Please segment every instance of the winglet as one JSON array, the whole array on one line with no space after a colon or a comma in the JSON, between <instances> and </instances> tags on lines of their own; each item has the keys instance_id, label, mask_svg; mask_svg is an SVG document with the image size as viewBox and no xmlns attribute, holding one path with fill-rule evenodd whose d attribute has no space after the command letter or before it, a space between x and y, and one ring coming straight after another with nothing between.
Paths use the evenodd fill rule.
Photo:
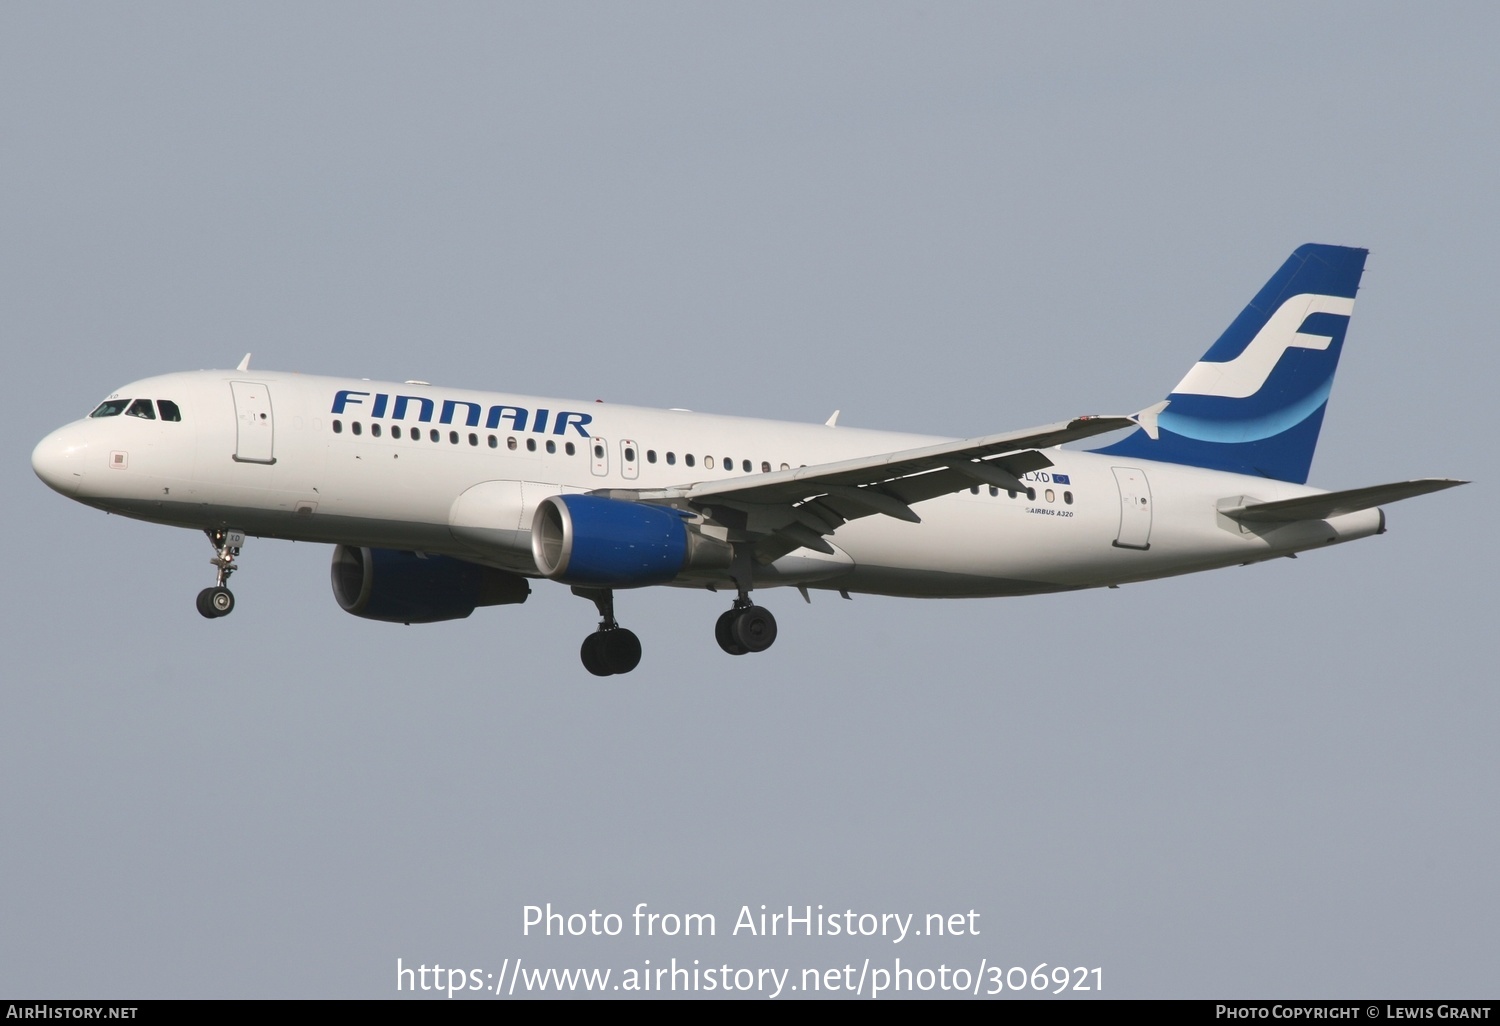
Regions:
<instances>
[{"instance_id":1,"label":"winglet","mask_svg":"<svg viewBox=\"0 0 1500 1026\"><path fill-rule=\"evenodd\" d=\"M841 410L835 410L825 423L825 426L835 427L841 412Z\"/></svg>"},{"instance_id":2,"label":"winglet","mask_svg":"<svg viewBox=\"0 0 1500 1026\"><path fill-rule=\"evenodd\" d=\"M1170 400L1164 400L1132 415L1130 419L1136 422L1153 441L1158 439L1159 435L1158 417L1170 404Z\"/></svg>"},{"instance_id":3,"label":"winglet","mask_svg":"<svg viewBox=\"0 0 1500 1026\"><path fill-rule=\"evenodd\" d=\"M252 353L247 352L244 357L237 366L235 370L242 371L248 371Z\"/></svg>"}]
</instances>

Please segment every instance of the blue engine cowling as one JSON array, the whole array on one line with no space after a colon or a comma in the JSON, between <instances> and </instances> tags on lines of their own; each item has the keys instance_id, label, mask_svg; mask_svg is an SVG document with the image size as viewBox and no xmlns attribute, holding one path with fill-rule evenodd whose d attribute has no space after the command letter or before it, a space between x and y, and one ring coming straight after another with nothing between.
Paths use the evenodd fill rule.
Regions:
<instances>
[{"instance_id":1,"label":"blue engine cowling","mask_svg":"<svg viewBox=\"0 0 1500 1026\"><path fill-rule=\"evenodd\" d=\"M524 577L450 557L395 550L363 548L340 545L335 548L331 569L332 588L340 607L351 614L380 621L412 624L466 618L479 606L522 603L529 596L530 588Z\"/></svg>"},{"instance_id":2,"label":"blue engine cowling","mask_svg":"<svg viewBox=\"0 0 1500 1026\"><path fill-rule=\"evenodd\" d=\"M702 548L701 539L690 533L683 514L669 508L582 494L552 495L538 505L531 528L532 551L537 567L546 577L566 583L599 587L631 587L665 583L674 580L688 564L694 551Z\"/></svg>"}]
</instances>

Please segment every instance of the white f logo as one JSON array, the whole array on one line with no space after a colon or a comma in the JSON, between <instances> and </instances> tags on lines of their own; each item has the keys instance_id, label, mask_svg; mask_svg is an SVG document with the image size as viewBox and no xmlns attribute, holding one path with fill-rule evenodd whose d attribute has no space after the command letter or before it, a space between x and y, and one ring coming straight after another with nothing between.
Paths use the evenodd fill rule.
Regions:
<instances>
[{"instance_id":1,"label":"white f logo","mask_svg":"<svg viewBox=\"0 0 1500 1026\"><path fill-rule=\"evenodd\" d=\"M1227 362L1197 362L1174 390L1174 394L1194 394L1240 399L1255 395L1264 384L1285 351L1291 347L1324 350L1331 344L1332 336L1305 334L1298 330L1309 316L1320 313L1350 316L1355 300L1348 298L1313 294L1299 294L1285 300L1240 354Z\"/></svg>"}]
</instances>

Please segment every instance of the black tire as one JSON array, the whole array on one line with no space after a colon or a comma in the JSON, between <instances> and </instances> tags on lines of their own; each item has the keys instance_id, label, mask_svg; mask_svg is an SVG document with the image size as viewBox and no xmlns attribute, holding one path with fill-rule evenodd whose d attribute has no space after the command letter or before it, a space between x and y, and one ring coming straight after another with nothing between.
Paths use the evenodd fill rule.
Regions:
<instances>
[{"instance_id":1,"label":"black tire","mask_svg":"<svg viewBox=\"0 0 1500 1026\"><path fill-rule=\"evenodd\" d=\"M206 589L199 593L196 602L199 613L205 617L211 619L226 616L233 611L235 603L233 594L227 588L215 587Z\"/></svg>"},{"instance_id":2,"label":"black tire","mask_svg":"<svg viewBox=\"0 0 1500 1026\"><path fill-rule=\"evenodd\" d=\"M598 635L602 640L599 647L604 656L603 661L614 675L629 673L637 667L642 655L642 646L637 636L630 630L623 628L617 628Z\"/></svg>"},{"instance_id":3,"label":"black tire","mask_svg":"<svg viewBox=\"0 0 1500 1026\"><path fill-rule=\"evenodd\" d=\"M735 618L740 614L738 609L729 609L718 618L715 627L715 638L722 650L731 655L742 655L749 651L735 639L733 632L733 625Z\"/></svg>"},{"instance_id":4,"label":"black tire","mask_svg":"<svg viewBox=\"0 0 1500 1026\"><path fill-rule=\"evenodd\" d=\"M732 630L735 640L749 652L760 652L769 648L775 641L777 634L777 627L775 619L769 611L760 606L751 606L740 611L733 621Z\"/></svg>"},{"instance_id":5,"label":"black tire","mask_svg":"<svg viewBox=\"0 0 1500 1026\"><path fill-rule=\"evenodd\" d=\"M602 677L611 675L612 671L605 662L603 647L601 643L602 634L597 632L586 636L580 650L581 661L588 672L596 676Z\"/></svg>"}]
</instances>

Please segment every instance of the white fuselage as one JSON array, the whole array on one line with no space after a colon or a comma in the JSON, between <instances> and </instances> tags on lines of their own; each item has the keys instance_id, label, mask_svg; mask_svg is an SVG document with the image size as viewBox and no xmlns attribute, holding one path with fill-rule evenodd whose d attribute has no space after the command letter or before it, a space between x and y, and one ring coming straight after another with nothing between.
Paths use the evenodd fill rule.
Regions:
<instances>
[{"instance_id":1,"label":"white fuselage","mask_svg":"<svg viewBox=\"0 0 1500 1026\"><path fill-rule=\"evenodd\" d=\"M251 371L201 371L148 378L120 389L118 399L168 400L180 410L180 421L120 414L68 423L37 445L33 465L49 486L87 505L145 520L198 529L229 528L257 536L440 553L537 577L529 545L530 515L547 495L605 489L667 488L910 449L941 440L923 436L433 387ZM1220 514L1220 508L1318 494L1318 490L1263 478L1051 448L1052 468L1024 475L1029 494L983 486L916 504L921 524L875 515L851 521L829 536L834 556L801 549L755 572L757 586L788 583L858 592L929 597L1012 595L1104 586L1255 561L1380 532L1384 518L1376 508L1328 519L1253 529ZM702 574L676 583L703 585Z\"/></svg>"}]
</instances>

